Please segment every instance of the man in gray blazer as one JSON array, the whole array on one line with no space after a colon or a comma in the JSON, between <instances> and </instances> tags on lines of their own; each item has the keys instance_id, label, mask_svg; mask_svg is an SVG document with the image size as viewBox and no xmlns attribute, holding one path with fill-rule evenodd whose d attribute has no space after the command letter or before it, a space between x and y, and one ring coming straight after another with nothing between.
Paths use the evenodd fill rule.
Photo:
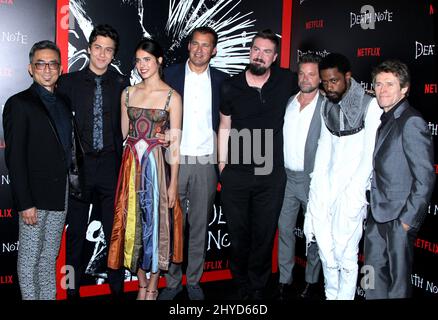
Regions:
<instances>
[{"instance_id":1,"label":"man in gray blazer","mask_svg":"<svg viewBox=\"0 0 438 320\"><path fill-rule=\"evenodd\" d=\"M373 174L371 186L371 212L368 216L365 234L365 265L371 267L366 289L366 299L377 299L408 298L411 294L411 283L410 278L412 269L414 242L417 232L425 218L427 205L433 189L435 177L433 163L434 159L433 150L433 144L428 127L418 111L411 107L406 99L410 84L408 67L402 62L395 60L389 60L382 63L374 69L372 74L377 100L379 104L384 110L376 137L376 144L374 152Z\"/></svg>"},{"instance_id":2,"label":"man in gray blazer","mask_svg":"<svg viewBox=\"0 0 438 320\"><path fill-rule=\"evenodd\" d=\"M302 56L298 64L298 84L301 91L289 99L285 115L283 131L284 143L284 159L287 181L283 203L278 223L279 233L278 259L280 276L278 290L278 299L284 300L295 294L296 288L292 286L295 251L295 228L300 206L305 214L308 198L311 172L313 171L317 146L321 128L321 120L320 109L324 98L319 92L320 77L318 65L320 60L319 56L312 54ZM307 252L307 263L305 273L306 287L300 297L309 298L317 294L317 287L321 266L316 242L312 242Z\"/></svg>"}]
</instances>

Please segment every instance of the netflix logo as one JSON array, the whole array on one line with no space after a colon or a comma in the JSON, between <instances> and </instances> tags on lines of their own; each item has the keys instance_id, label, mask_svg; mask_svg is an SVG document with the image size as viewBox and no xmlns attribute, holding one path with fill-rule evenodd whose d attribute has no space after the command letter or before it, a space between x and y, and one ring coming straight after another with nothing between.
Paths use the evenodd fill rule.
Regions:
<instances>
[{"instance_id":1,"label":"netflix logo","mask_svg":"<svg viewBox=\"0 0 438 320\"><path fill-rule=\"evenodd\" d=\"M426 251L430 252L434 254L438 254L438 244L433 242L428 241L423 239L417 238L415 242L414 241L414 246L417 248L422 249Z\"/></svg>"},{"instance_id":2,"label":"netflix logo","mask_svg":"<svg viewBox=\"0 0 438 320\"><path fill-rule=\"evenodd\" d=\"M0 275L0 285L8 285L13 284L13 275Z\"/></svg>"},{"instance_id":3,"label":"netflix logo","mask_svg":"<svg viewBox=\"0 0 438 320\"><path fill-rule=\"evenodd\" d=\"M381 47L377 47L373 48L358 48L357 53L357 57L362 57L375 56L380 57L381 53L380 52Z\"/></svg>"},{"instance_id":4,"label":"netflix logo","mask_svg":"<svg viewBox=\"0 0 438 320\"><path fill-rule=\"evenodd\" d=\"M13 73L12 68L4 67L5 68L0 68L0 77L12 77Z\"/></svg>"},{"instance_id":5,"label":"netflix logo","mask_svg":"<svg viewBox=\"0 0 438 320\"><path fill-rule=\"evenodd\" d=\"M314 20L308 21L305 23L305 27L308 31L308 29L313 29L324 28L324 20L320 19L318 20Z\"/></svg>"},{"instance_id":6,"label":"netflix logo","mask_svg":"<svg viewBox=\"0 0 438 320\"><path fill-rule=\"evenodd\" d=\"M434 94L438 93L438 88L436 83L432 83L434 84L425 84L425 86L424 93L427 94Z\"/></svg>"},{"instance_id":7,"label":"netflix logo","mask_svg":"<svg viewBox=\"0 0 438 320\"><path fill-rule=\"evenodd\" d=\"M12 218L12 209L0 209L0 218Z\"/></svg>"}]
</instances>

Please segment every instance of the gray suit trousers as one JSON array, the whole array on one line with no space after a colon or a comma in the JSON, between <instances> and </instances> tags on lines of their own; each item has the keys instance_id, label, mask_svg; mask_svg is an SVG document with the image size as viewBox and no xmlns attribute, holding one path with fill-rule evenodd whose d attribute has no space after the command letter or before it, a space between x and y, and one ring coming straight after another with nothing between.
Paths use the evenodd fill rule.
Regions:
<instances>
[{"instance_id":1,"label":"gray suit trousers","mask_svg":"<svg viewBox=\"0 0 438 320\"><path fill-rule=\"evenodd\" d=\"M365 259L365 264L374 267L373 274L375 276L370 278L371 283L365 288L367 300L378 299L395 299L410 298L412 293L411 277L414 254L414 243L418 229L412 228L406 232L402 227L400 219L393 220L385 223L380 223L376 222L371 214L369 214L365 231L364 243Z\"/></svg>"},{"instance_id":2,"label":"gray suit trousers","mask_svg":"<svg viewBox=\"0 0 438 320\"><path fill-rule=\"evenodd\" d=\"M304 184L305 176L305 172L296 172L286 169L287 181L283 203L278 223L279 233L278 255L279 269L280 275L279 282L285 284L291 284L293 279L293 269L295 262L295 244L296 246L295 229L300 206L305 214L308 197L306 193ZM321 268L321 264L318 253L318 247L315 241L311 245L307 251L307 263L305 271L305 279L307 283L317 283L318 281Z\"/></svg>"},{"instance_id":3,"label":"gray suit trousers","mask_svg":"<svg viewBox=\"0 0 438 320\"><path fill-rule=\"evenodd\" d=\"M188 243L188 253L186 275L188 285L197 285L203 273L206 251L208 222L212 212L216 193L217 177L215 166L212 162L212 156L199 157L183 156L179 170L178 190L183 212L183 225L185 230L187 220L189 225L189 239L184 243ZM169 268L166 278L167 287L174 288L181 284L182 278L182 265L172 263Z\"/></svg>"}]
</instances>

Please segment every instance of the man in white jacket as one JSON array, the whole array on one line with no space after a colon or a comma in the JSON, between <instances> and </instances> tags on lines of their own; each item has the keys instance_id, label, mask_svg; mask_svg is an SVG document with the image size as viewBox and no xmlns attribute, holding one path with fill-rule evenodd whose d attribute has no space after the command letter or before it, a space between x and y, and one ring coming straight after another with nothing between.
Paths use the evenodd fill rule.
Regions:
<instances>
[{"instance_id":1,"label":"man in white jacket","mask_svg":"<svg viewBox=\"0 0 438 320\"><path fill-rule=\"evenodd\" d=\"M365 93L364 89L352 78L350 64L347 58L340 54L333 53L325 57L320 63L320 74L327 100L321 109L322 121L321 131L310 188L309 199L304 229L308 245L312 241L317 241L325 279L325 293L328 300L354 300L358 271L358 246L363 230L363 221L366 216L367 203L365 193L369 187L372 168L372 159L376 133L382 112L375 99Z\"/></svg>"}]
</instances>

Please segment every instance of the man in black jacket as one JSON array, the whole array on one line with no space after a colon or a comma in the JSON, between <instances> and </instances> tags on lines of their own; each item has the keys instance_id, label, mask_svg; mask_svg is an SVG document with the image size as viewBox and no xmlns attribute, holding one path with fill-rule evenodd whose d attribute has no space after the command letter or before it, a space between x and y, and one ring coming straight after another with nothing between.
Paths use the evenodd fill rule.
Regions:
<instances>
[{"instance_id":1,"label":"man in black jacket","mask_svg":"<svg viewBox=\"0 0 438 320\"><path fill-rule=\"evenodd\" d=\"M97 204L102 214L101 219L107 248L109 244L112 230L114 211L114 196L121 159L123 141L121 132L120 119L120 99L122 91L129 84L127 78L107 68L117 52L119 41L118 32L108 25L97 25L90 35L88 52L90 60L89 66L83 70L64 75L59 79L58 91L68 99L74 114L84 152L83 166L81 172L84 181L83 190L81 198L70 196L67 217L68 227L66 237L66 264L72 266L75 272L74 287L68 289L68 298L75 298L79 297L79 288L84 264L81 260L89 216L89 208L91 203ZM120 295L123 290L123 275L121 270L108 270L108 279L113 294Z\"/></svg>"},{"instance_id":2,"label":"man in black jacket","mask_svg":"<svg viewBox=\"0 0 438 320\"><path fill-rule=\"evenodd\" d=\"M66 215L66 199L67 173L71 160L71 143L72 131L70 111L65 103L54 91L55 85L62 70L60 63L60 51L54 42L46 40L34 44L30 51L28 70L34 81L30 88L13 96L6 102L3 114L3 123L6 146L5 158L11 180L12 193L16 209L19 213L19 247L17 268L21 292L23 300L54 300L56 296L56 262Z\"/></svg>"}]
</instances>

